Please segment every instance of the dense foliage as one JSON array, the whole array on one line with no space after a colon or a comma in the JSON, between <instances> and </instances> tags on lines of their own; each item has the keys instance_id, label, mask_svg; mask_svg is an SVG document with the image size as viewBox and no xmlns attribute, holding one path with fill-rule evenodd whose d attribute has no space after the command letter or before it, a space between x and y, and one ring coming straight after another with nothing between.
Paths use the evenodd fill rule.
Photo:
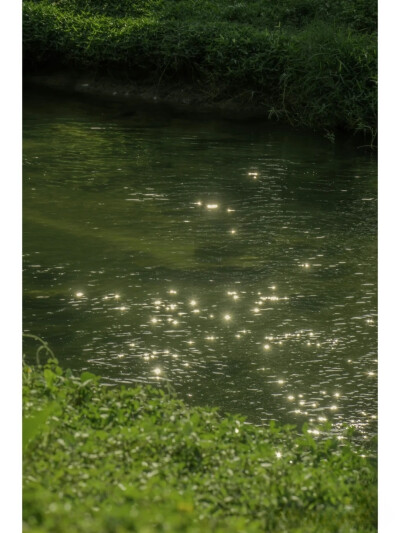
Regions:
<instances>
[{"instance_id":1,"label":"dense foliage","mask_svg":"<svg viewBox=\"0 0 400 533\"><path fill-rule=\"evenodd\" d=\"M145 80L158 86L166 84L171 80L197 87L207 101L233 100L241 105L259 105L265 108L266 114L296 124L331 130L338 128L367 133L373 139L376 129L376 7L376 0L280 0L254 0L243 2L232 0L122 0L117 2L102 0L24 0L24 59L27 70L41 65L72 66L120 76L126 80Z\"/></svg>"},{"instance_id":2,"label":"dense foliage","mask_svg":"<svg viewBox=\"0 0 400 533\"><path fill-rule=\"evenodd\" d=\"M69 533L180 532L281 532L290 533L363 532L376 531L376 467L373 457L367 457L332 438L316 440L306 431L300 436L290 427L257 427L245 423L244 418L229 416L223 418L214 410L187 407L172 394L151 387L115 388L101 386L95 376L85 371L79 378L62 370L53 358L43 367L23 367L24 415L24 530L31 532Z\"/></svg>"}]
</instances>

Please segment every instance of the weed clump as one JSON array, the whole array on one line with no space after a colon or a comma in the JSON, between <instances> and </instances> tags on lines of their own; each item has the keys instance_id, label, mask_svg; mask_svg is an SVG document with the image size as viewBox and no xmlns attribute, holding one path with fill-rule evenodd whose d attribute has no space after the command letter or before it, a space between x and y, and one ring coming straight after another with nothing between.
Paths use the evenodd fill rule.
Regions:
<instances>
[{"instance_id":1,"label":"weed clump","mask_svg":"<svg viewBox=\"0 0 400 533\"><path fill-rule=\"evenodd\" d=\"M44 367L23 366L24 433L24 531L57 533L140 532L224 532L295 531L299 533L347 531L376 532L376 466L374 457L368 457L331 437L317 440L305 430L300 437L291 426L254 427L238 416L221 417L216 410L187 407L171 393L150 387L114 388L101 386L97 377L87 371L76 377L69 371L63 371L53 357Z\"/></svg>"}]
</instances>

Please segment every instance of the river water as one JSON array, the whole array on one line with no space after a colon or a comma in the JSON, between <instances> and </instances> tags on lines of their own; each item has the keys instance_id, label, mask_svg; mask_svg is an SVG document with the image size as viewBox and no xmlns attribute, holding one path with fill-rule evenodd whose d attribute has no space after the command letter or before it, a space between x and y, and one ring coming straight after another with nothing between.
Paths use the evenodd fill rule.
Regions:
<instances>
[{"instance_id":1,"label":"river water","mask_svg":"<svg viewBox=\"0 0 400 533\"><path fill-rule=\"evenodd\" d=\"M329 419L338 429L344 424L354 424L366 437L376 431L377 397L377 189L375 157L358 149L307 134L285 130L262 122L240 122L183 114L160 106L104 101L43 91L26 90L24 106L24 330L47 340L63 366L99 373L107 384L160 383L168 380L187 404L219 406L224 411L243 414L257 424L271 421L315 424Z\"/></svg>"}]
</instances>

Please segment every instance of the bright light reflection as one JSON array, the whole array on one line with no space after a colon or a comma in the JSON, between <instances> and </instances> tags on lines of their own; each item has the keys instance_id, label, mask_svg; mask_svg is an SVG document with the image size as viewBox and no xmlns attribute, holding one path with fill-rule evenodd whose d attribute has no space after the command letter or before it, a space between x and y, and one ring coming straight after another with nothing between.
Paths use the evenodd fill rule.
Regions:
<instances>
[{"instance_id":1,"label":"bright light reflection","mask_svg":"<svg viewBox=\"0 0 400 533\"><path fill-rule=\"evenodd\" d=\"M82 292L78 292L74 295L79 298L83 296L85 294Z\"/></svg>"},{"instance_id":2,"label":"bright light reflection","mask_svg":"<svg viewBox=\"0 0 400 533\"><path fill-rule=\"evenodd\" d=\"M294 401L294 396L290 395L289 397L288 395L288 400L292 401L293 399Z\"/></svg>"},{"instance_id":3,"label":"bright light reflection","mask_svg":"<svg viewBox=\"0 0 400 533\"><path fill-rule=\"evenodd\" d=\"M281 458L282 457L282 453L278 451L277 453L276 451L276 456L277 458Z\"/></svg>"},{"instance_id":4,"label":"bright light reflection","mask_svg":"<svg viewBox=\"0 0 400 533\"><path fill-rule=\"evenodd\" d=\"M197 304L198 303L194 300L192 300L189 302L191 306L196 306Z\"/></svg>"},{"instance_id":5,"label":"bright light reflection","mask_svg":"<svg viewBox=\"0 0 400 533\"><path fill-rule=\"evenodd\" d=\"M270 349L270 345L269 344L265 344L264 347L265 350L269 350Z\"/></svg>"},{"instance_id":6,"label":"bright light reflection","mask_svg":"<svg viewBox=\"0 0 400 533\"><path fill-rule=\"evenodd\" d=\"M158 322L157 318L153 318L152 317L151 322L155 324L156 323Z\"/></svg>"},{"instance_id":7,"label":"bright light reflection","mask_svg":"<svg viewBox=\"0 0 400 533\"><path fill-rule=\"evenodd\" d=\"M207 209L216 209L220 206L217 204L207 204Z\"/></svg>"},{"instance_id":8,"label":"bright light reflection","mask_svg":"<svg viewBox=\"0 0 400 533\"><path fill-rule=\"evenodd\" d=\"M161 373L161 369L157 367L153 369L153 371L156 375L160 375Z\"/></svg>"},{"instance_id":9,"label":"bright light reflection","mask_svg":"<svg viewBox=\"0 0 400 533\"><path fill-rule=\"evenodd\" d=\"M236 232L236 230L235 229L231 229L230 232L231 234L235 234Z\"/></svg>"},{"instance_id":10,"label":"bright light reflection","mask_svg":"<svg viewBox=\"0 0 400 533\"><path fill-rule=\"evenodd\" d=\"M227 321L230 321L231 320L231 316L229 314L225 314L227 315L224 315L224 319Z\"/></svg>"}]
</instances>

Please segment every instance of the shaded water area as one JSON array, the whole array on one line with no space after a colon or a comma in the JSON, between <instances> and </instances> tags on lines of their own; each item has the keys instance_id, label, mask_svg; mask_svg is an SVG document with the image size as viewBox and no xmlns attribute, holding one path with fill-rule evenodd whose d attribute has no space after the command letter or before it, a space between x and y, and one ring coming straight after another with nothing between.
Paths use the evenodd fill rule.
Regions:
<instances>
[{"instance_id":1,"label":"shaded water area","mask_svg":"<svg viewBox=\"0 0 400 533\"><path fill-rule=\"evenodd\" d=\"M24 330L47 340L63 366L102 374L107 384L159 383L168 380L187 404L220 406L223 411L244 414L251 422L317 423L328 419L339 429L343 423L353 424L368 436L376 431L377 388L376 255L377 235L376 157L356 149L328 143L325 139L281 129L263 122L236 122L202 116L192 117L158 106L146 106L26 90L24 107Z\"/></svg>"}]
</instances>

